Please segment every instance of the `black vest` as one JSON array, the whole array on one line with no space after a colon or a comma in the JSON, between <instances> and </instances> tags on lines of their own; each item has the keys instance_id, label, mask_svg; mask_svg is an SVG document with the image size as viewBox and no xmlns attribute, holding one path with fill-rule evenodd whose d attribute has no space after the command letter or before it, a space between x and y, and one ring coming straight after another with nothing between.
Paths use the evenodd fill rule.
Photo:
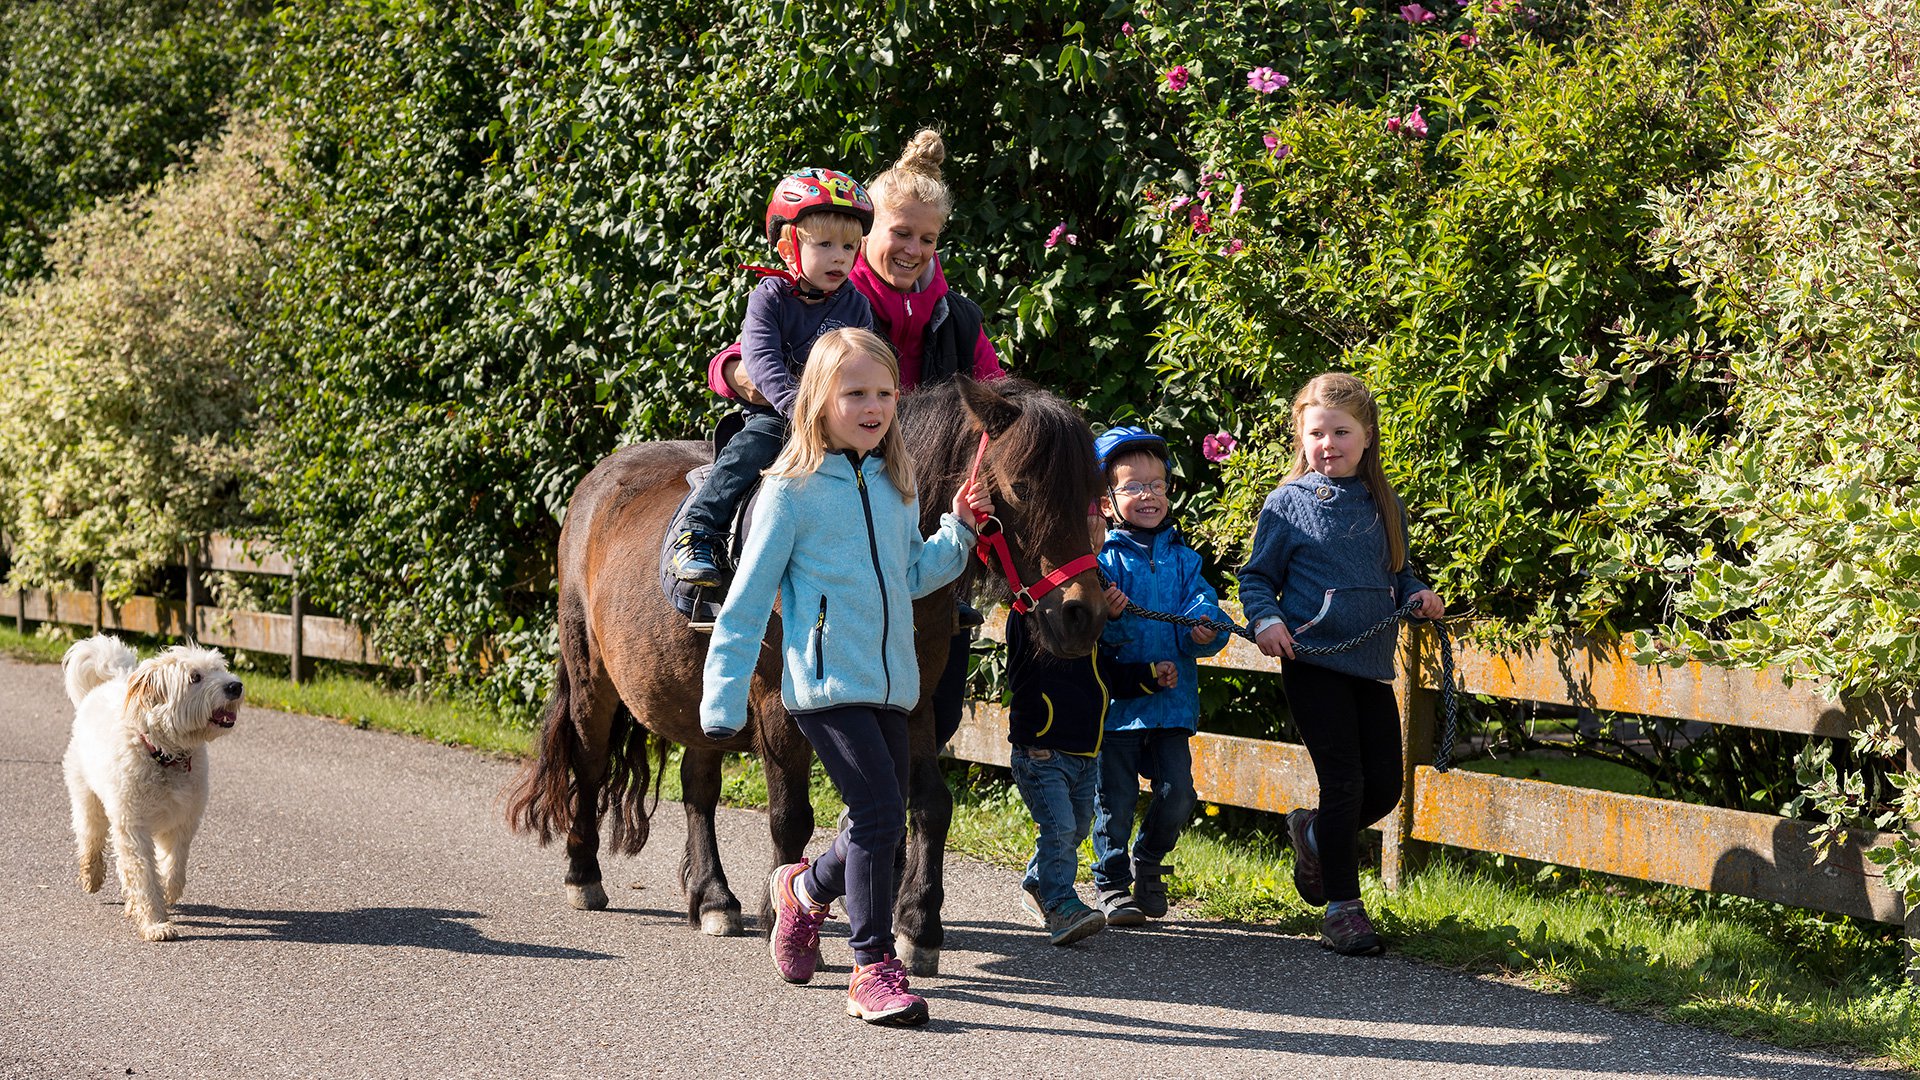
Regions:
<instances>
[{"instance_id":1,"label":"black vest","mask_svg":"<svg viewBox=\"0 0 1920 1080\"><path fill-rule=\"evenodd\" d=\"M981 308L957 292L949 291L941 300L923 341L919 386L931 386L950 379L958 373L972 374L974 351L982 329L984 319Z\"/></svg>"}]
</instances>

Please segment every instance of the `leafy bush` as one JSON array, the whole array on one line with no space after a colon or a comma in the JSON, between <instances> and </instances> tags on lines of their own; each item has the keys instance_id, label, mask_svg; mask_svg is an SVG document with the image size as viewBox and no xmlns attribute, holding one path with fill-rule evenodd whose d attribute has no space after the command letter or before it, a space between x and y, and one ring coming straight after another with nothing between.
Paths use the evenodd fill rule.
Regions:
<instances>
[{"instance_id":1,"label":"leafy bush","mask_svg":"<svg viewBox=\"0 0 1920 1080\"><path fill-rule=\"evenodd\" d=\"M0 7L0 284L32 278L45 271L43 251L62 222L100 200L127 194L160 179L169 167L185 163L198 143L219 131L226 103L242 80L249 54L263 42L261 15L270 5L254 0L31 0Z\"/></svg>"},{"instance_id":2,"label":"leafy bush","mask_svg":"<svg viewBox=\"0 0 1920 1080\"><path fill-rule=\"evenodd\" d=\"M623 439L695 436L714 406L704 389L704 359L733 336L751 280L736 265L768 257L758 233L766 193L780 171L813 162L876 174L915 127L934 118L949 132L949 176L961 203L943 243L951 279L989 311L988 329L1021 373L1104 402L1140 397L1151 380L1140 339L1147 322L1114 295L1152 253L1124 240L1126 200L1168 151L1144 80L1124 78L1079 4L1040 2L972 8L913 3L815 11L766 0L738 5L695 0L638 11L587 3L438 5L300 0L284 9L272 78L277 112L298 135L299 188L283 205L291 240L259 351L276 387L268 400L274 474L259 503L309 569L317 599L371 625L385 654L444 670L450 641L462 673L487 676L505 704L538 699L551 646L551 554L564 504L586 469ZM1112 256L1041 270L1052 225L1071 220L1084 250Z\"/></svg>"},{"instance_id":3,"label":"leafy bush","mask_svg":"<svg viewBox=\"0 0 1920 1080\"><path fill-rule=\"evenodd\" d=\"M12 540L13 581L44 586L95 570L109 595L126 596L158 567L177 561L183 544L236 522L251 463L241 448L252 419L253 386L243 364L243 315L257 293L263 248L273 235L263 176L281 153L278 137L250 121L241 121L219 142L139 196L105 202L58 229L46 252L52 276L0 298L0 510Z\"/></svg>"},{"instance_id":4,"label":"leafy bush","mask_svg":"<svg viewBox=\"0 0 1920 1080\"><path fill-rule=\"evenodd\" d=\"M1751 109L1737 151L1721 171L1660 195L1655 253L1693 285L1708 325L1690 338L1652 342L1595 379L1597 393L1638 372L1714 359L1712 374L1727 381L1731 432L1708 456L1677 462L1690 522L1724 522L1722 539L1692 548L1680 575L1679 618L1661 636L1639 635L1647 656L1699 659L1821 676L1826 692L1890 704L1865 710L1850 764L1809 754L1810 795L1834 828L1852 820L1903 832L1897 847L1874 854L1887 862L1888 885L1902 891L1920 886L1920 773L1904 772L1899 721L1920 685L1920 322L1920 111L1920 68L1916 64L1920 11L1908 3L1798 0L1789 5L1793 54ZM1632 487L1621 501L1638 503L1648 493Z\"/></svg>"}]
</instances>

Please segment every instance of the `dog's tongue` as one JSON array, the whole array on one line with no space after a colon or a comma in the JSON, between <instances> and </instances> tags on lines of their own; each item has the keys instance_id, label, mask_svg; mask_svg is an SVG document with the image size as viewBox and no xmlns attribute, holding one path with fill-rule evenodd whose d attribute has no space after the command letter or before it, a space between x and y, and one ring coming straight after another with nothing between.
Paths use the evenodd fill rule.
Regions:
<instances>
[{"instance_id":1,"label":"dog's tongue","mask_svg":"<svg viewBox=\"0 0 1920 1080\"><path fill-rule=\"evenodd\" d=\"M212 714L209 721L216 725L225 728L230 728L236 723L237 717L235 710L220 710Z\"/></svg>"}]
</instances>

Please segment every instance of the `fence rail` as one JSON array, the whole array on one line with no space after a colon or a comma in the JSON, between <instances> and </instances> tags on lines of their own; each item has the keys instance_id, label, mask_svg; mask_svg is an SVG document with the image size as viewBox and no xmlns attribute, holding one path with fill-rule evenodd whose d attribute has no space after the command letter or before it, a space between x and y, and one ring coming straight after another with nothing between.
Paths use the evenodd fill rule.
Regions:
<instances>
[{"instance_id":1,"label":"fence rail","mask_svg":"<svg viewBox=\"0 0 1920 1080\"><path fill-rule=\"evenodd\" d=\"M1395 888L1436 843L1905 925L1909 938L1920 938L1920 909L1889 889L1864 853L1894 842L1890 834L1856 830L1822 863L1814 858L1811 826L1786 818L1457 770L1441 773L1432 768L1438 671L1430 630L1404 633L1396 694L1401 706L1405 768L1403 799L1383 826L1383 878ZM1696 663L1642 668L1617 648L1572 642L1505 654L1457 644L1455 668L1463 691L1506 699L1577 706L1594 710L1841 738L1870 713L1895 720L1906 736L1907 767L1920 772L1915 703L1834 703L1804 682L1787 685L1776 672L1722 669ZM271 549L218 537L185 553L188 587L185 603L139 596L120 604L105 603L98 591L18 591L14 615L20 622L45 621L193 638L202 642L292 656L296 678L307 657L380 664L361 631L342 620L302 614L296 566ZM1307 752L1295 744L1202 733L1193 742L1196 789L1209 802L1276 812L1316 803L1317 788ZM215 608L198 602L200 569L294 576L294 609L285 615ZM1004 709L995 702L976 702L950 747L956 758L1005 766L1009 760ZM1280 664L1237 637L1224 651L1200 663L1211 667L1278 673ZM996 639L1004 634L1004 612L995 612L983 633ZM1910 955L1909 976L1920 978L1920 962Z\"/></svg>"}]
</instances>

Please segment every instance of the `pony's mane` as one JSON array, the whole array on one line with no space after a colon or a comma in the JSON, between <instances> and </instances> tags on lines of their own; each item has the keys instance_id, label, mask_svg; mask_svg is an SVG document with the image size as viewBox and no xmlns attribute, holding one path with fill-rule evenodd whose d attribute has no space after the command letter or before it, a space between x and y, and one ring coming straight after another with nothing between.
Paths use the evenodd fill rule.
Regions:
<instances>
[{"instance_id":1,"label":"pony's mane","mask_svg":"<svg viewBox=\"0 0 1920 1080\"><path fill-rule=\"evenodd\" d=\"M1020 409L1020 419L993 441L982 476L991 482L996 509L1018 549L1031 559L1035 553L1084 553L1089 549L1085 511L1099 491L1100 479L1088 424L1073 406L1058 396L1024 380L1010 378L990 383L992 389ZM965 404L957 379L903 395L900 416L901 431L915 463L923 531L931 534L970 469L978 447L980 428ZM960 590L971 595L977 560L970 560Z\"/></svg>"}]
</instances>

